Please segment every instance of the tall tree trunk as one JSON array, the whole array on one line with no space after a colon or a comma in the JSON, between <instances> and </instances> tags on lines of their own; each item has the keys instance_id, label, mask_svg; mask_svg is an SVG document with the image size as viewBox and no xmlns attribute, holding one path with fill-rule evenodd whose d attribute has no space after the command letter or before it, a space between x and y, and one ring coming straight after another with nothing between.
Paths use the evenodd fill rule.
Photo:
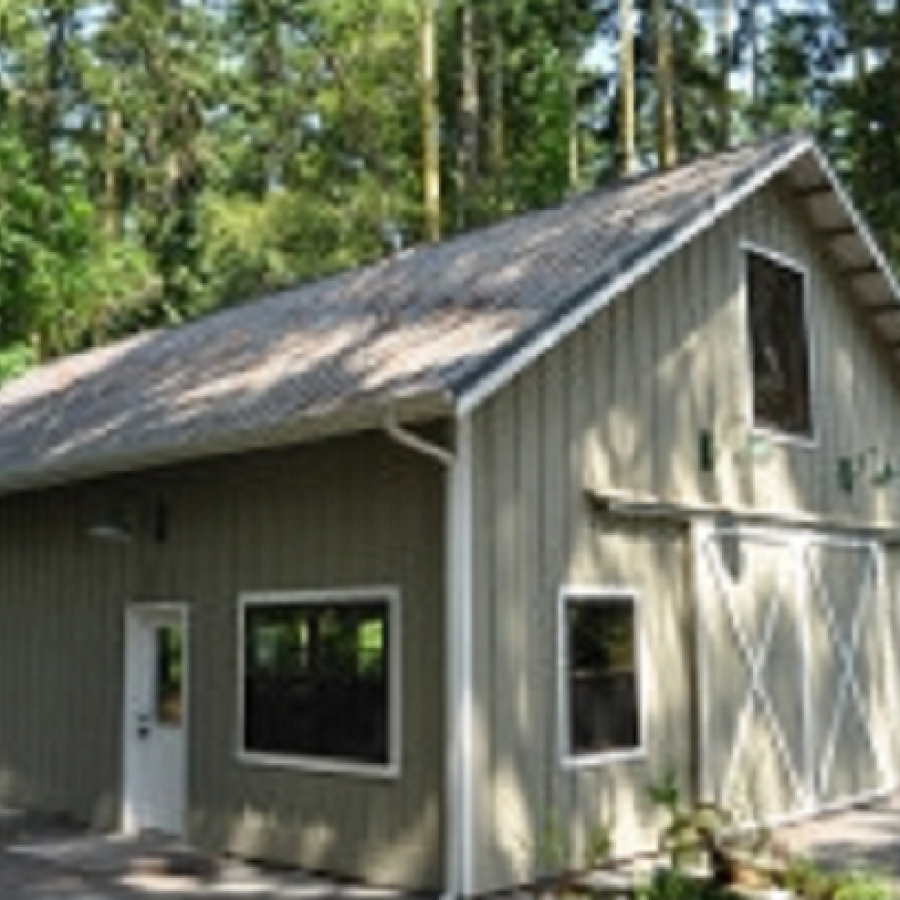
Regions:
<instances>
[{"instance_id":1,"label":"tall tree trunk","mask_svg":"<svg viewBox=\"0 0 900 900\"><path fill-rule=\"evenodd\" d=\"M59 126L62 120L63 93L65 85L65 68L71 22L71 14L66 5L54 5L49 8L47 27L47 44L43 91L37 125L39 130L38 137L40 168L45 184L54 184L55 154Z\"/></svg>"},{"instance_id":2,"label":"tall tree trunk","mask_svg":"<svg viewBox=\"0 0 900 900\"><path fill-rule=\"evenodd\" d=\"M421 0L420 50L421 54L421 105L423 156L423 213L425 238L430 241L439 241L441 234L440 146L436 46L436 0Z\"/></svg>"},{"instance_id":3,"label":"tall tree trunk","mask_svg":"<svg viewBox=\"0 0 900 900\"><path fill-rule=\"evenodd\" d=\"M865 0L861 2L857 1L852 5L850 26L852 37L852 46L854 67L853 71L854 81L857 91L861 97L868 74L867 56L869 31L868 26L868 17Z\"/></svg>"},{"instance_id":4,"label":"tall tree trunk","mask_svg":"<svg viewBox=\"0 0 900 900\"><path fill-rule=\"evenodd\" d=\"M579 132L578 75L579 69L578 46L576 27L574 20L573 0L560 0L560 23L563 75L567 120L567 177L569 189L575 191L581 186L581 168Z\"/></svg>"},{"instance_id":5,"label":"tall tree trunk","mask_svg":"<svg viewBox=\"0 0 900 900\"><path fill-rule=\"evenodd\" d=\"M471 223L478 191L479 167L479 145L480 105L476 43L475 0L463 0L461 7L461 88L459 112L459 139L457 150L457 228L461 230Z\"/></svg>"},{"instance_id":6,"label":"tall tree trunk","mask_svg":"<svg viewBox=\"0 0 900 900\"><path fill-rule=\"evenodd\" d=\"M506 189L505 180L505 77L504 68L505 50L502 26L502 6L505 0L493 0L490 6L491 13L490 30L489 103L490 110L487 128L487 145L488 161L487 165L492 185L493 214L498 215L504 210Z\"/></svg>"},{"instance_id":7,"label":"tall tree trunk","mask_svg":"<svg viewBox=\"0 0 900 900\"><path fill-rule=\"evenodd\" d=\"M748 20L750 56L751 106L753 111L754 131L758 130L760 107L762 95L761 51L759 41L759 29L758 0L748 0Z\"/></svg>"},{"instance_id":8,"label":"tall tree trunk","mask_svg":"<svg viewBox=\"0 0 900 900\"><path fill-rule=\"evenodd\" d=\"M620 110L619 117L619 136L622 170L627 175L634 173L637 168L636 133L636 93L635 70L634 11L633 0L620 0L619 5L620 44L619 85Z\"/></svg>"},{"instance_id":9,"label":"tall tree trunk","mask_svg":"<svg viewBox=\"0 0 900 900\"><path fill-rule=\"evenodd\" d=\"M719 0L719 45L718 49L720 72L720 108L719 112L720 144L722 149L726 149L731 146L732 134L731 124L732 114L731 76L732 54L733 0Z\"/></svg>"},{"instance_id":10,"label":"tall tree trunk","mask_svg":"<svg viewBox=\"0 0 900 900\"><path fill-rule=\"evenodd\" d=\"M105 234L114 239L120 235L121 219L119 189L120 154L122 131L122 117L119 109L111 107L107 112L105 123L103 173L104 197L103 210Z\"/></svg>"},{"instance_id":11,"label":"tall tree trunk","mask_svg":"<svg viewBox=\"0 0 900 900\"><path fill-rule=\"evenodd\" d=\"M676 164L678 159L675 112L675 88L672 44L671 23L666 0L653 0L652 4L656 54L657 112L658 122L657 126L658 164L665 169L670 168Z\"/></svg>"}]
</instances>

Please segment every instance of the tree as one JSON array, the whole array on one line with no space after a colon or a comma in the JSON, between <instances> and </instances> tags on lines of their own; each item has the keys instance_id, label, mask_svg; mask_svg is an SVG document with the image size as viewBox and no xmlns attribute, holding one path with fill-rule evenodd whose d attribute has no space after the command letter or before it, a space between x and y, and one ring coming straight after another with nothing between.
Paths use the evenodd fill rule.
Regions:
<instances>
[{"instance_id":1,"label":"tree","mask_svg":"<svg viewBox=\"0 0 900 900\"><path fill-rule=\"evenodd\" d=\"M731 93L732 54L733 0L719 0L718 48L719 66L719 73L721 81L720 90L719 122L721 131L720 145L723 149L731 146L731 120L732 116Z\"/></svg>"},{"instance_id":2,"label":"tree","mask_svg":"<svg viewBox=\"0 0 900 900\"><path fill-rule=\"evenodd\" d=\"M676 125L675 74L673 63L672 36L670 15L666 0L652 0L652 9L656 55L657 113L657 156L659 164L662 168L669 168L677 164L678 154Z\"/></svg>"},{"instance_id":3,"label":"tree","mask_svg":"<svg viewBox=\"0 0 900 900\"><path fill-rule=\"evenodd\" d=\"M637 168L636 131L635 68L633 17L634 13L633 0L620 0L619 13L620 43L620 60L619 93L621 106L620 117L620 139L623 171L627 174L633 173Z\"/></svg>"}]
</instances>

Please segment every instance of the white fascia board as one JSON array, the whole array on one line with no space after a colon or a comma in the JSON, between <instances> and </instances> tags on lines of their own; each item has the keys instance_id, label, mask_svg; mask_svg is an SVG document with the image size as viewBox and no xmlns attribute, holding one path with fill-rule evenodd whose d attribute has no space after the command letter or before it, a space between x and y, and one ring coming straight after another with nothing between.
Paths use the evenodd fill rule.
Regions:
<instances>
[{"instance_id":1,"label":"white fascia board","mask_svg":"<svg viewBox=\"0 0 900 900\"><path fill-rule=\"evenodd\" d=\"M800 157L812 152L820 166L823 158L811 138L801 141L750 178L745 183L715 200L705 214L696 218L629 268L624 270L558 322L514 353L502 364L478 380L474 385L459 396L457 403L457 411L465 416L480 406L511 381L534 361L556 346L588 320L706 230L779 174L792 166ZM825 166L823 171L829 178L829 183L834 184L834 177Z\"/></svg>"}]
</instances>

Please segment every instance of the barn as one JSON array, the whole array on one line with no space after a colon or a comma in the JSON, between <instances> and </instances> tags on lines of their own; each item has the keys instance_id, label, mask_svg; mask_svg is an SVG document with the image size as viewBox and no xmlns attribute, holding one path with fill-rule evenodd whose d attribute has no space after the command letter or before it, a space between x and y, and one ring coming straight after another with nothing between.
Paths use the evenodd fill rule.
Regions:
<instances>
[{"instance_id":1,"label":"barn","mask_svg":"<svg viewBox=\"0 0 900 900\"><path fill-rule=\"evenodd\" d=\"M746 820L785 821L891 791L898 774L897 542L900 537L900 286L818 147L793 135L707 157L578 196L560 205L215 314L196 322L49 363L0 390L0 802L68 813L104 829L169 831L202 846L381 883L469 897L533 880L579 858L599 830L610 830L617 855L648 848L657 820L647 789L669 775L694 799L718 799Z\"/></svg>"}]
</instances>

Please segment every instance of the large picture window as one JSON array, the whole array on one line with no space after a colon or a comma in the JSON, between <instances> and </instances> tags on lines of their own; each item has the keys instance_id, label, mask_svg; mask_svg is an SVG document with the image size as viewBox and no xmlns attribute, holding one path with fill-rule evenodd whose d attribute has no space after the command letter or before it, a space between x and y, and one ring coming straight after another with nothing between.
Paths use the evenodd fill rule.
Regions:
<instances>
[{"instance_id":1,"label":"large picture window","mask_svg":"<svg viewBox=\"0 0 900 900\"><path fill-rule=\"evenodd\" d=\"M756 252L747 252L747 284L749 323L752 352L754 426L798 437L811 437L813 429L810 394L809 345L805 306L805 278L801 272Z\"/></svg>"},{"instance_id":2,"label":"large picture window","mask_svg":"<svg viewBox=\"0 0 900 900\"><path fill-rule=\"evenodd\" d=\"M245 755L334 766L391 767L395 757L392 724L396 715L394 689L397 662L395 657L393 597L354 592L348 594L284 595L245 598L241 606L243 643L242 748Z\"/></svg>"},{"instance_id":3,"label":"large picture window","mask_svg":"<svg viewBox=\"0 0 900 900\"><path fill-rule=\"evenodd\" d=\"M568 594L563 597L563 692L565 756L575 762L639 752L642 744L639 675L638 629L635 597L631 595L598 592L586 594Z\"/></svg>"}]
</instances>

